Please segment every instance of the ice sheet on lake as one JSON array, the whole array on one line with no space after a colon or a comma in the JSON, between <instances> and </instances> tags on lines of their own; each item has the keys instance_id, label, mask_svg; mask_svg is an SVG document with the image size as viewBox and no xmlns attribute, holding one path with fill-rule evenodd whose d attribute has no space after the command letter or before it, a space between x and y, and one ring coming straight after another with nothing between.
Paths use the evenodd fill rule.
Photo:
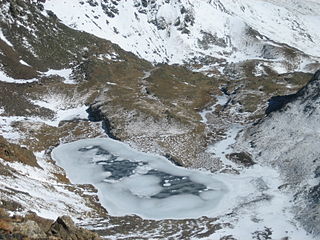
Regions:
<instances>
[{"instance_id":1,"label":"ice sheet on lake","mask_svg":"<svg viewBox=\"0 0 320 240\"><path fill-rule=\"evenodd\" d=\"M136 151L125 144L111 139L86 139L58 146L53 150L52 155L59 165L65 169L69 178L75 183L90 183L96 186L99 190L99 196L102 203L112 215L121 215L136 214L146 218L156 219L167 218L193 218L208 215L217 214L217 210L221 211L220 201L229 191L227 186L208 172L204 172L177 167L165 158L160 156Z\"/></svg>"}]
</instances>

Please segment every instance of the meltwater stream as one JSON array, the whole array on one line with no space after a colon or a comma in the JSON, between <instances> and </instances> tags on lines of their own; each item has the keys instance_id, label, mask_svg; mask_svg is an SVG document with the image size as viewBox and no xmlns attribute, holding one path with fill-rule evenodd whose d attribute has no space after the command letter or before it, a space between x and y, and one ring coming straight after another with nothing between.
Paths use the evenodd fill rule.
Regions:
<instances>
[{"instance_id":1,"label":"meltwater stream","mask_svg":"<svg viewBox=\"0 0 320 240\"><path fill-rule=\"evenodd\" d=\"M84 184L93 184L99 191L99 198L110 214L118 216L125 215L136 214L145 218L155 219L166 218L192 218L214 214L219 208L221 201L230 190L222 181L216 179L212 173L178 167L165 158L158 155L140 152L130 148L127 144L107 138L98 138L96 139L86 139L61 145L56 148L52 151L52 156L60 166L64 168L68 176L73 183Z\"/></svg>"}]
</instances>

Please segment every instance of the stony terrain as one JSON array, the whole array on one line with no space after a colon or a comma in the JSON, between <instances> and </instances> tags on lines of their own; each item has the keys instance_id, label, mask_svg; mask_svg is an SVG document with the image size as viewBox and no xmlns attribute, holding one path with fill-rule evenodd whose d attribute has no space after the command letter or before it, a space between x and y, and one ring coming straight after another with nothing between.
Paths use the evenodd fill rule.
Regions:
<instances>
[{"instance_id":1,"label":"stony terrain","mask_svg":"<svg viewBox=\"0 0 320 240\"><path fill-rule=\"evenodd\" d=\"M24 216L20 216L16 215L10 217L4 209L0 208L0 235L1 239L67 239L73 239L86 240L90 239L95 240L101 240L97 233L93 233L89 231L79 227L75 226L71 218L67 216L63 216L58 218L54 221L47 219L42 218L31 212Z\"/></svg>"}]
</instances>

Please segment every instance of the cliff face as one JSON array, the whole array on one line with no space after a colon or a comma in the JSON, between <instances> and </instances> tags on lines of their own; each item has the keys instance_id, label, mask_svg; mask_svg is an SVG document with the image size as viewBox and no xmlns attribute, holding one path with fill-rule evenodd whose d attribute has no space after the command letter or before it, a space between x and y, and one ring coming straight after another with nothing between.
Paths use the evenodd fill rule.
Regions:
<instances>
[{"instance_id":1,"label":"cliff face","mask_svg":"<svg viewBox=\"0 0 320 240\"><path fill-rule=\"evenodd\" d=\"M248 150L259 163L273 166L279 169L286 184L282 186L283 190L287 190L293 194L292 199L295 204L295 210L296 216L303 224L308 231L318 234L320 233L320 218L318 213L320 208L319 199L319 180L320 158L319 137L320 127L319 123L320 111L320 71L317 71L307 85L300 90L295 94L284 104L276 110L269 113L267 117L259 122L255 125L245 130L240 136L236 148Z\"/></svg>"}]
</instances>

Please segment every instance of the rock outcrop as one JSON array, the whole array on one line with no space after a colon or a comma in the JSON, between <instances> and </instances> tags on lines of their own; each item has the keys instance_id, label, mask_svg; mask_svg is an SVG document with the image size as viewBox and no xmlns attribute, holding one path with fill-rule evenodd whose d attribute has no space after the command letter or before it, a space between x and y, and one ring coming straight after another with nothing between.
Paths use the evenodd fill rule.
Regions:
<instances>
[{"instance_id":1,"label":"rock outcrop","mask_svg":"<svg viewBox=\"0 0 320 240\"><path fill-rule=\"evenodd\" d=\"M33 152L16 144L9 143L7 140L0 135L0 158L4 160L9 162L13 162L17 161L34 167L40 167L37 162L36 158L33 153Z\"/></svg>"},{"instance_id":2,"label":"rock outcrop","mask_svg":"<svg viewBox=\"0 0 320 240\"><path fill-rule=\"evenodd\" d=\"M35 213L30 213L23 217L21 216L17 216L9 217L9 216L4 209L0 209L0 239L28 239L32 240L39 239L72 240L99 240L101 239L97 234L76 226L70 217L66 216L59 217L56 221L54 221L38 217Z\"/></svg>"}]
</instances>

